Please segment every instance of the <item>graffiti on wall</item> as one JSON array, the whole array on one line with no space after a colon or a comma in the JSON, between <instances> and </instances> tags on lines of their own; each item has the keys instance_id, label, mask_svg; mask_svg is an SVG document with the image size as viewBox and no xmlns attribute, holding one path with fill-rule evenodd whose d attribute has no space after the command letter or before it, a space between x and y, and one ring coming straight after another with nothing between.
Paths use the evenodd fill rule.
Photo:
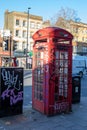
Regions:
<instances>
[{"instance_id":1,"label":"graffiti on wall","mask_svg":"<svg viewBox=\"0 0 87 130\"><path fill-rule=\"evenodd\" d=\"M17 73L16 75L15 70L11 70L3 68L1 72L1 76L2 82L1 91L2 89L1 96L2 100L6 100L9 99L10 100L9 103L11 105L16 104L18 102L23 100L23 90L21 88L22 84L20 78L19 79L19 74Z\"/></svg>"},{"instance_id":2,"label":"graffiti on wall","mask_svg":"<svg viewBox=\"0 0 87 130\"><path fill-rule=\"evenodd\" d=\"M68 108L69 108L69 103L67 102L59 102L61 103L56 104L58 103L53 104L55 105L51 105L49 106L54 108L54 110L61 111L59 112L64 111Z\"/></svg>"},{"instance_id":3,"label":"graffiti on wall","mask_svg":"<svg viewBox=\"0 0 87 130\"><path fill-rule=\"evenodd\" d=\"M18 85L16 86L18 78L18 74L16 75L15 76L15 71L12 71L12 75L9 70L8 72L6 69L2 69L1 76L2 74L2 79L4 82L4 84L7 88L8 89L13 86L14 89L20 90L21 85L20 87L21 83L20 85L20 80L18 81Z\"/></svg>"},{"instance_id":4,"label":"graffiti on wall","mask_svg":"<svg viewBox=\"0 0 87 130\"><path fill-rule=\"evenodd\" d=\"M4 101L6 98L10 98L10 105L16 104L18 102L22 100L23 100L22 94L23 96L23 91L18 92L17 96L16 94L15 96L15 89L6 89L2 94L1 96Z\"/></svg>"}]
</instances>

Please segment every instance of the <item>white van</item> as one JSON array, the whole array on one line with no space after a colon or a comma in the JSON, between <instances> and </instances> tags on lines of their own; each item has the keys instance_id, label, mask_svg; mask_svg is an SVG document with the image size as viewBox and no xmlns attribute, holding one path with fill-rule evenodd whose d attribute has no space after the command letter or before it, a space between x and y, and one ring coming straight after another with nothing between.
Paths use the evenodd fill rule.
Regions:
<instances>
[{"instance_id":1,"label":"white van","mask_svg":"<svg viewBox=\"0 0 87 130\"><path fill-rule=\"evenodd\" d=\"M72 64L72 74L75 74L80 75L81 78L84 74L87 74L87 57L85 56L73 55Z\"/></svg>"}]
</instances>

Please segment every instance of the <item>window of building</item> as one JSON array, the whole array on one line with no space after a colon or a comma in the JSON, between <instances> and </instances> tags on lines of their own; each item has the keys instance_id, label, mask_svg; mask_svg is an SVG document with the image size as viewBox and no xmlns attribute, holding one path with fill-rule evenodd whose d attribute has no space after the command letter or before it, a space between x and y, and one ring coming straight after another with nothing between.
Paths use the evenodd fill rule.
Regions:
<instances>
[{"instance_id":1,"label":"window of building","mask_svg":"<svg viewBox=\"0 0 87 130\"><path fill-rule=\"evenodd\" d=\"M78 40L78 35L76 38L77 42Z\"/></svg>"},{"instance_id":2,"label":"window of building","mask_svg":"<svg viewBox=\"0 0 87 130\"><path fill-rule=\"evenodd\" d=\"M30 32L30 38L32 38L32 36L34 33L35 32Z\"/></svg>"},{"instance_id":3,"label":"window of building","mask_svg":"<svg viewBox=\"0 0 87 130\"><path fill-rule=\"evenodd\" d=\"M87 47L84 47L82 48L83 52L87 52Z\"/></svg>"},{"instance_id":4,"label":"window of building","mask_svg":"<svg viewBox=\"0 0 87 130\"><path fill-rule=\"evenodd\" d=\"M16 19L16 26L20 25L19 24L19 19Z\"/></svg>"},{"instance_id":5,"label":"window of building","mask_svg":"<svg viewBox=\"0 0 87 130\"><path fill-rule=\"evenodd\" d=\"M32 52L33 48L33 42L31 42L30 45L30 49Z\"/></svg>"},{"instance_id":6,"label":"window of building","mask_svg":"<svg viewBox=\"0 0 87 130\"><path fill-rule=\"evenodd\" d=\"M36 28L39 29L41 28L41 24L40 23L36 23Z\"/></svg>"},{"instance_id":7,"label":"window of building","mask_svg":"<svg viewBox=\"0 0 87 130\"><path fill-rule=\"evenodd\" d=\"M17 36L18 38L19 34L19 30L16 30L15 36Z\"/></svg>"},{"instance_id":8,"label":"window of building","mask_svg":"<svg viewBox=\"0 0 87 130\"><path fill-rule=\"evenodd\" d=\"M33 22L30 23L30 28L35 28L35 23Z\"/></svg>"},{"instance_id":9,"label":"window of building","mask_svg":"<svg viewBox=\"0 0 87 130\"><path fill-rule=\"evenodd\" d=\"M84 28L82 31L82 34L84 34Z\"/></svg>"},{"instance_id":10,"label":"window of building","mask_svg":"<svg viewBox=\"0 0 87 130\"><path fill-rule=\"evenodd\" d=\"M73 53L76 53L77 51L77 46L73 46Z\"/></svg>"},{"instance_id":11,"label":"window of building","mask_svg":"<svg viewBox=\"0 0 87 130\"><path fill-rule=\"evenodd\" d=\"M2 47L2 43L0 43L0 47Z\"/></svg>"},{"instance_id":12,"label":"window of building","mask_svg":"<svg viewBox=\"0 0 87 130\"><path fill-rule=\"evenodd\" d=\"M13 51L17 50L18 46L18 42L17 41L13 41Z\"/></svg>"},{"instance_id":13,"label":"window of building","mask_svg":"<svg viewBox=\"0 0 87 130\"><path fill-rule=\"evenodd\" d=\"M23 51L26 47L26 42L23 42L22 45L22 46Z\"/></svg>"},{"instance_id":14,"label":"window of building","mask_svg":"<svg viewBox=\"0 0 87 130\"><path fill-rule=\"evenodd\" d=\"M85 42L87 42L87 38L85 38Z\"/></svg>"},{"instance_id":15,"label":"window of building","mask_svg":"<svg viewBox=\"0 0 87 130\"><path fill-rule=\"evenodd\" d=\"M22 37L25 38L26 38L26 31L24 30L22 34Z\"/></svg>"},{"instance_id":16,"label":"window of building","mask_svg":"<svg viewBox=\"0 0 87 130\"><path fill-rule=\"evenodd\" d=\"M78 37L77 35L74 39L74 41L78 41Z\"/></svg>"},{"instance_id":17,"label":"window of building","mask_svg":"<svg viewBox=\"0 0 87 130\"><path fill-rule=\"evenodd\" d=\"M82 37L82 41L84 41L84 37Z\"/></svg>"},{"instance_id":18,"label":"window of building","mask_svg":"<svg viewBox=\"0 0 87 130\"><path fill-rule=\"evenodd\" d=\"M77 27L75 28L75 26L73 29L73 33L78 33L78 28Z\"/></svg>"},{"instance_id":19,"label":"window of building","mask_svg":"<svg viewBox=\"0 0 87 130\"><path fill-rule=\"evenodd\" d=\"M78 28L76 28L75 32L78 33Z\"/></svg>"},{"instance_id":20,"label":"window of building","mask_svg":"<svg viewBox=\"0 0 87 130\"><path fill-rule=\"evenodd\" d=\"M23 21L23 27L27 26L26 25L26 21L24 19Z\"/></svg>"},{"instance_id":21,"label":"window of building","mask_svg":"<svg viewBox=\"0 0 87 130\"><path fill-rule=\"evenodd\" d=\"M83 34L85 34L85 30L83 30Z\"/></svg>"}]
</instances>

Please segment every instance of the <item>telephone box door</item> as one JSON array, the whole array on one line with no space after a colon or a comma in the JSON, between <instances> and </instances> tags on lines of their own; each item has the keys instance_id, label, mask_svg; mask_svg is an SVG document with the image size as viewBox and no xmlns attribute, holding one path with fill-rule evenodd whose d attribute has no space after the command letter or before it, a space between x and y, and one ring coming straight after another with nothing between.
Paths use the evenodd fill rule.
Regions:
<instances>
[{"instance_id":1,"label":"telephone box door","mask_svg":"<svg viewBox=\"0 0 87 130\"><path fill-rule=\"evenodd\" d=\"M45 92L44 94L45 89L44 82L45 84L44 73L44 49L39 49L41 48L37 49L37 46L34 47L34 51L33 62L34 60L33 65L33 77L32 75L33 79L32 78L33 82L32 81L33 86L32 91L33 89L32 93L33 107L34 108L43 113L44 113L44 100Z\"/></svg>"},{"instance_id":2,"label":"telephone box door","mask_svg":"<svg viewBox=\"0 0 87 130\"><path fill-rule=\"evenodd\" d=\"M50 106L49 112L51 112L48 114L53 114L51 115L58 113L69 111L71 110L71 100L72 86L71 82L72 82L71 72L72 72L71 55L72 47L60 45L56 45L54 50L55 50L54 54L55 54L54 56L53 65L49 67L51 68L50 78L50 85L49 85L51 89L51 95L49 96L53 96L49 99L51 99L50 103L51 103L52 106L53 104L53 110ZM54 66L54 68L52 67L53 66ZM53 68L54 70L52 70ZM52 93L53 91L53 95ZM51 54L52 56L52 53ZM53 86L55 87L52 87Z\"/></svg>"}]
</instances>

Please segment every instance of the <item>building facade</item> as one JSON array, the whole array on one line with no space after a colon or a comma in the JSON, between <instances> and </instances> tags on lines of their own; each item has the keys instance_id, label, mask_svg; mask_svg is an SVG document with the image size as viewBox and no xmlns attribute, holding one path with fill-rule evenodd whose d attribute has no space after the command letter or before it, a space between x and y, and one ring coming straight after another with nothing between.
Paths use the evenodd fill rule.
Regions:
<instances>
[{"instance_id":1,"label":"building facade","mask_svg":"<svg viewBox=\"0 0 87 130\"><path fill-rule=\"evenodd\" d=\"M16 56L18 58L19 62L19 66L21 66L25 67L26 59L26 49L27 49L29 53L28 52L29 56L31 52L32 54L33 41L32 36L37 30L42 28L48 26L49 22L47 20L47 22L43 24L43 18L40 16L32 15L25 12L18 12L14 11L10 12L7 10L5 11L4 20L4 29L9 29L11 31L13 40L13 46L14 56ZM28 60L29 62L29 59Z\"/></svg>"},{"instance_id":2,"label":"building facade","mask_svg":"<svg viewBox=\"0 0 87 130\"><path fill-rule=\"evenodd\" d=\"M14 50L18 50L23 51L26 47L27 43L26 45L27 41L27 26L29 26L28 35L29 42L28 45L28 49L32 50L33 41L32 38L33 33L39 29L42 28L43 18L40 16L33 15L29 14L29 18L28 22L30 23L27 23L28 14L25 12L15 12L17 11L9 12L8 9L5 13L4 28L5 29L9 29L11 32L13 37L14 49Z\"/></svg>"},{"instance_id":3,"label":"building facade","mask_svg":"<svg viewBox=\"0 0 87 130\"><path fill-rule=\"evenodd\" d=\"M6 9L4 16L4 29L9 29L11 33L12 37L13 47L13 55L17 57L19 62L19 66L25 67L26 61L26 50L28 50L28 62L30 61L29 57L31 56L32 57L33 42L32 35L38 30L45 27L51 26L49 20L47 21L43 21L43 17L41 16L40 16L29 14L29 18L27 12L20 12L14 11L10 12L7 10ZM87 24L79 22L71 21L70 22L70 28L68 28L68 31L74 36L73 43L73 52L74 54L87 55ZM67 28L66 29L67 31Z\"/></svg>"},{"instance_id":4,"label":"building facade","mask_svg":"<svg viewBox=\"0 0 87 130\"><path fill-rule=\"evenodd\" d=\"M70 30L69 30L73 35L74 36L73 43L73 52L74 54L87 55L87 24L79 22L75 22L71 21L70 24Z\"/></svg>"}]
</instances>

